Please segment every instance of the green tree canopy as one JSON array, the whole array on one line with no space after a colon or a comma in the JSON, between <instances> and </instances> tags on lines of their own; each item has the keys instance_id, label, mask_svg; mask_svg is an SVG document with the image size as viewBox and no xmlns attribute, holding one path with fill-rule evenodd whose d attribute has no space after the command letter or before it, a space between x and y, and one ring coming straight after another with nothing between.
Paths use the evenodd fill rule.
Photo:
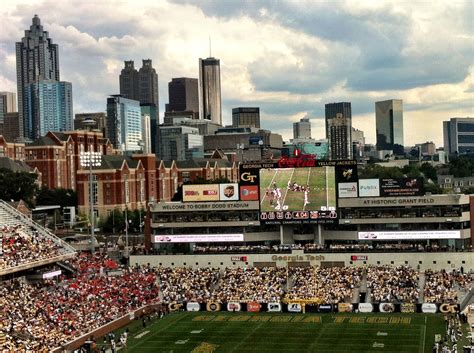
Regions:
<instances>
[{"instance_id":1,"label":"green tree canopy","mask_svg":"<svg viewBox=\"0 0 474 353\"><path fill-rule=\"evenodd\" d=\"M14 172L8 169L0 168L0 199L7 201L13 200L18 201L21 199L27 202L30 206L34 205L34 201L38 191L38 185L36 184L37 174L19 171L20 172Z\"/></svg>"},{"instance_id":2,"label":"green tree canopy","mask_svg":"<svg viewBox=\"0 0 474 353\"><path fill-rule=\"evenodd\" d=\"M37 198L37 205L59 205L62 207L72 206L76 208L78 203L77 194L74 190L68 189L59 188L55 189L42 188L39 192Z\"/></svg>"}]
</instances>

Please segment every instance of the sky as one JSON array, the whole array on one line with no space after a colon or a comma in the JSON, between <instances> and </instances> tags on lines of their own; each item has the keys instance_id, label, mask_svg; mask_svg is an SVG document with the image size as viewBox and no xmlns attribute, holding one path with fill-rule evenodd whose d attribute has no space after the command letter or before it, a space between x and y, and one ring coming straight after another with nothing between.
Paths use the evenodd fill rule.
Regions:
<instances>
[{"instance_id":1,"label":"sky","mask_svg":"<svg viewBox=\"0 0 474 353\"><path fill-rule=\"evenodd\" d=\"M16 91L16 71L15 42L20 40L35 14L39 16L43 25L59 48L61 80L73 82L74 113L105 111L107 95L119 93L119 76L124 60L134 60L137 68L141 67L141 59L151 59L159 77L160 116L168 99L167 83L174 77L198 77L198 60L209 56L209 36L212 44L212 56L220 59L221 73L223 123L231 125L231 108L241 106L260 106L262 127L283 135L286 140L292 138L292 123L306 116L311 119L313 138L324 138L324 104L335 102L352 102L353 127L364 131L367 143L375 143L375 101L402 98L404 106L404 126L405 146L432 140L438 147L443 145L442 122L453 117L474 117L474 1L429 1L407 0L381 1L232 0L156 0L112 1L108 0L54 1L2 0L0 11L0 91Z\"/></svg>"}]
</instances>

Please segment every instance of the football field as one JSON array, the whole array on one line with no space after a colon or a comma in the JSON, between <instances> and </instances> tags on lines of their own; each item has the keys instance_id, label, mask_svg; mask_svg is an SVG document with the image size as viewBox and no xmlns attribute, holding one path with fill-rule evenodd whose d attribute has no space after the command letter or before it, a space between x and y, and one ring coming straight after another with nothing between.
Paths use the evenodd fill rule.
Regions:
<instances>
[{"instance_id":1,"label":"football field","mask_svg":"<svg viewBox=\"0 0 474 353\"><path fill-rule=\"evenodd\" d=\"M143 329L138 321L132 324L127 352L174 352L232 352L236 353L253 352L369 352L426 353L431 352L434 342L434 334L445 334L443 316L435 314L403 314L399 313L383 314L305 314L278 313L181 312L171 314L164 318L153 321Z\"/></svg>"},{"instance_id":2,"label":"football field","mask_svg":"<svg viewBox=\"0 0 474 353\"><path fill-rule=\"evenodd\" d=\"M263 169L260 170L260 206L262 212L275 211L275 203L271 203L271 196L269 192L276 186L281 190L283 210L286 211L321 210L321 207L336 207L335 171L334 167L309 167L305 168L297 168ZM304 191L295 191L288 188L289 183L291 184L295 183L300 186L304 187L309 186L308 199L309 203L305 207L304 200Z\"/></svg>"}]
</instances>

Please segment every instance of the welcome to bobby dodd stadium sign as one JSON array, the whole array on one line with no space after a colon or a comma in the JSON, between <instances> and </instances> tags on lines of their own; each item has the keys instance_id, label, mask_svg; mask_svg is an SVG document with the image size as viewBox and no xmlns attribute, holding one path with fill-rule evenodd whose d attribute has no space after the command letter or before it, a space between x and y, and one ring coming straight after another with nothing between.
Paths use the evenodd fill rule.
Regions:
<instances>
[{"instance_id":1,"label":"welcome to bobby dodd stadium sign","mask_svg":"<svg viewBox=\"0 0 474 353\"><path fill-rule=\"evenodd\" d=\"M234 202L189 202L185 203L177 202L163 202L155 204L153 208L152 207L152 212L178 212L201 211L224 210L259 210L259 201L236 201Z\"/></svg>"}]
</instances>

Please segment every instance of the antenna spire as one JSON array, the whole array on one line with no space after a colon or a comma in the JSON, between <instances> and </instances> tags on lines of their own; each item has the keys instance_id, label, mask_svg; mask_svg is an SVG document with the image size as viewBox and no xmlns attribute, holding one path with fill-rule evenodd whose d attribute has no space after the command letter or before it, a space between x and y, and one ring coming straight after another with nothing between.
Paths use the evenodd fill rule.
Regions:
<instances>
[{"instance_id":1,"label":"antenna spire","mask_svg":"<svg viewBox=\"0 0 474 353\"><path fill-rule=\"evenodd\" d=\"M209 57L212 57L212 52L211 48L212 50L211 43L211 36L209 36Z\"/></svg>"}]
</instances>

